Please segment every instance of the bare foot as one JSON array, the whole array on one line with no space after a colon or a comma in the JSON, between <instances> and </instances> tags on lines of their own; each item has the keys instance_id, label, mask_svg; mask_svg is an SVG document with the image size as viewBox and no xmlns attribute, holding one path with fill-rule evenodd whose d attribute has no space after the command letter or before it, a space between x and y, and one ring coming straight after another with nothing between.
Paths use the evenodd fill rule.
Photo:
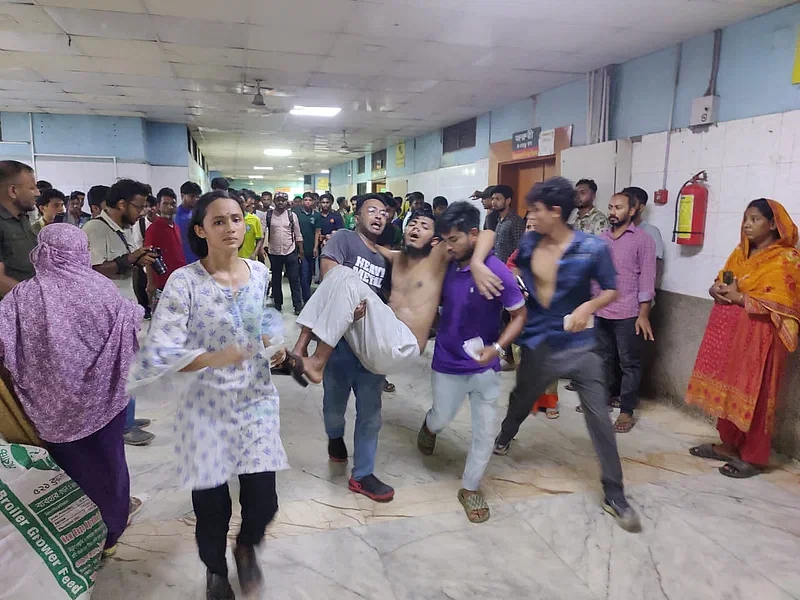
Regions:
<instances>
[{"instance_id":1,"label":"bare foot","mask_svg":"<svg viewBox=\"0 0 800 600\"><path fill-rule=\"evenodd\" d=\"M320 384L322 381L324 369L314 357L306 357L304 356L299 359L302 360L304 373L308 380L316 384Z\"/></svg>"}]
</instances>

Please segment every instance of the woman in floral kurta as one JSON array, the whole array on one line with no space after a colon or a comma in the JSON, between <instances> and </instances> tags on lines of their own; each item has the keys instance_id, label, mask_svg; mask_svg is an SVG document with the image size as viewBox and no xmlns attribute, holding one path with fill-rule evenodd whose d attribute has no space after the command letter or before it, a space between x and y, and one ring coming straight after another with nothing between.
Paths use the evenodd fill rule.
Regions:
<instances>
[{"instance_id":1,"label":"woman in floral kurta","mask_svg":"<svg viewBox=\"0 0 800 600\"><path fill-rule=\"evenodd\" d=\"M238 202L214 191L200 199L190 227L189 238L201 260L176 271L167 282L147 338L129 377L129 391L136 397L155 394L176 399L175 435L178 479L191 490L197 521L197 540L201 558L208 568L209 598L233 598L228 582L225 555L231 504L227 481L237 475L241 483L242 527L234 554L243 588L258 586L261 578L252 548L263 539L265 527L277 511L275 472L289 467L280 436L279 397L270 377L270 363L265 346L282 332L281 314L265 305L270 271L261 263L237 258L235 253L244 234L244 216Z\"/></svg>"}]
</instances>

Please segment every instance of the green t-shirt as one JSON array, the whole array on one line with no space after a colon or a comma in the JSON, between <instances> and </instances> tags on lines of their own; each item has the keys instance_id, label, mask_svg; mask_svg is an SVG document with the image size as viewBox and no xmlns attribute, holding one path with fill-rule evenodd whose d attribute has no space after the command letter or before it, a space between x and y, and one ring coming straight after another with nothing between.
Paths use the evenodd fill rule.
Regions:
<instances>
[{"instance_id":1,"label":"green t-shirt","mask_svg":"<svg viewBox=\"0 0 800 600\"><path fill-rule=\"evenodd\" d=\"M351 211L343 216L344 224L346 229L351 230L351 231L355 229L355 216Z\"/></svg>"},{"instance_id":2,"label":"green t-shirt","mask_svg":"<svg viewBox=\"0 0 800 600\"><path fill-rule=\"evenodd\" d=\"M313 254L316 235L316 230L322 229L321 228L323 218L319 212L313 211L309 214L301 209L294 211L297 218L303 239L304 252L305 256L312 256Z\"/></svg>"}]
</instances>

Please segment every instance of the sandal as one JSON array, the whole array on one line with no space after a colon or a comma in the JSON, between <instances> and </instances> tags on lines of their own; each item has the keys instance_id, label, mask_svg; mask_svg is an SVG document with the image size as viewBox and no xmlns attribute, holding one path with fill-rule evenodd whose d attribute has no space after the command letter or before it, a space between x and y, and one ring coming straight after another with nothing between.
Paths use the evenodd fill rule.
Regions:
<instances>
[{"instance_id":1,"label":"sandal","mask_svg":"<svg viewBox=\"0 0 800 600\"><path fill-rule=\"evenodd\" d=\"M490 509L483 496L480 492L471 492L461 488L458 493L458 498L466 513L468 520L472 523L477 524L486 522L490 516Z\"/></svg>"},{"instance_id":2,"label":"sandal","mask_svg":"<svg viewBox=\"0 0 800 600\"><path fill-rule=\"evenodd\" d=\"M635 421L632 415L628 415L627 413L622 413L617 419L614 426L617 433L627 433L631 431L635 424Z\"/></svg>"},{"instance_id":3,"label":"sandal","mask_svg":"<svg viewBox=\"0 0 800 600\"><path fill-rule=\"evenodd\" d=\"M396 391L396 386L393 384L387 381L385 381L383 391L388 393L392 393Z\"/></svg>"},{"instance_id":4,"label":"sandal","mask_svg":"<svg viewBox=\"0 0 800 600\"><path fill-rule=\"evenodd\" d=\"M143 504L142 500L136 497L131 496L129 499L129 513L127 522L126 527L130 526L134 516L141 510Z\"/></svg>"},{"instance_id":5,"label":"sandal","mask_svg":"<svg viewBox=\"0 0 800 600\"><path fill-rule=\"evenodd\" d=\"M560 416L560 411L556 408L545 409L546 418L553 420L554 419L558 419Z\"/></svg>"},{"instance_id":6,"label":"sandal","mask_svg":"<svg viewBox=\"0 0 800 600\"><path fill-rule=\"evenodd\" d=\"M417 443L418 450L424 455L429 456L433 454L436 442L436 434L433 434L427 427L426 423L424 422L418 434Z\"/></svg>"},{"instance_id":7,"label":"sandal","mask_svg":"<svg viewBox=\"0 0 800 600\"><path fill-rule=\"evenodd\" d=\"M758 475L763 471L763 467L751 464L741 460L742 459L727 458L727 463L723 466L719 468L719 472L725 476L737 479L746 479Z\"/></svg>"},{"instance_id":8,"label":"sandal","mask_svg":"<svg viewBox=\"0 0 800 600\"><path fill-rule=\"evenodd\" d=\"M716 452L714 448L714 444L709 443L693 447L689 449L689 453L693 456L706 459L728 462L732 458L730 457Z\"/></svg>"},{"instance_id":9,"label":"sandal","mask_svg":"<svg viewBox=\"0 0 800 600\"><path fill-rule=\"evenodd\" d=\"M619 397L612 397L610 402L610 406L617 409L621 408L621 402Z\"/></svg>"},{"instance_id":10,"label":"sandal","mask_svg":"<svg viewBox=\"0 0 800 600\"><path fill-rule=\"evenodd\" d=\"M298 383L303 387L306 387L310 384L306 378L302 359L294 353L287 351L285 360L281 363L270 369L272 375L289 375Z\"/></svg>"}]
</instances>

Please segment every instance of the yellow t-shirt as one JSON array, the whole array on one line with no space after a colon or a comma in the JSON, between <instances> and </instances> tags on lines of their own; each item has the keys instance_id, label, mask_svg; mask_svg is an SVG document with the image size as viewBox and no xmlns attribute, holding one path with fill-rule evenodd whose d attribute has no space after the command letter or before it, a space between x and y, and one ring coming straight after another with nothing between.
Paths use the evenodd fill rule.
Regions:
<instances>
[{"instance_id":1,"label":"yellow t-shirt","mask_svg":"<svg viewBox=\"0 0 800 600\"><path fill-rule=\"evenodd\" d=\"M239 257L244 258L250 258L254 252L257 246L259 240L263 239L263 233L260 219L254 214L247 214L245 217L246 230L243 243L239 250Z\"/></svg>"}]
</instances>

